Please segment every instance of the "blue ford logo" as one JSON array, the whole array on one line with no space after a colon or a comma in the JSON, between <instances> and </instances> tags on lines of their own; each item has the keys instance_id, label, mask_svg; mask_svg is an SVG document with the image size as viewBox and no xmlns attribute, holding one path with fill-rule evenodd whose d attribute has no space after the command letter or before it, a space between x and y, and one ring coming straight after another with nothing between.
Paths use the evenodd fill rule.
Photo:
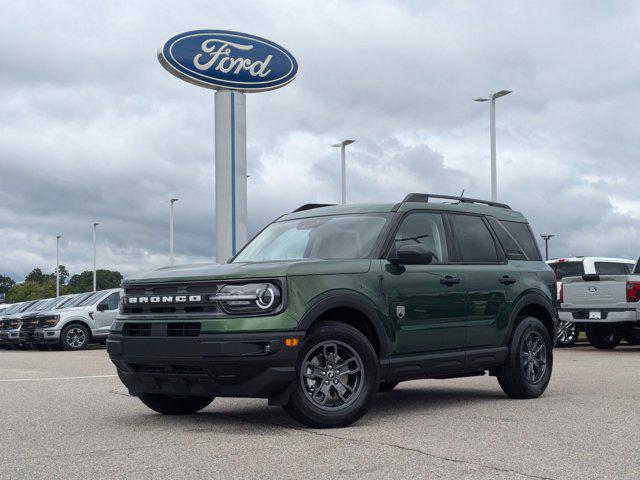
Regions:
<instances>
[{"instance_id":1,"label":"blue ford logo","mask_svg":"<svg viewBox=\"0 0 640 480\"><path fill-rule=\"evenodd\" d=\"M172 74L186 81L203 87L215 89L229 89L250 92L269 90L284 86L294 79L298 70L298 65L295 59L286 49L264 38L242 33L218 30L197 30L179 34L172 37L161 46L158 52L160 63Z\"/></svg>"},{"instance_id":2,"label":"blue ford logo","mask_svg":"<svg viewBox=\"0 0 640 480\"><path fill-rule=\"evenodd\" d=\"M598 289L597 287L590 286L592 287L588 287L588 291L591 293L595 293L599 290Z\"/></svg>"}]
</instances>

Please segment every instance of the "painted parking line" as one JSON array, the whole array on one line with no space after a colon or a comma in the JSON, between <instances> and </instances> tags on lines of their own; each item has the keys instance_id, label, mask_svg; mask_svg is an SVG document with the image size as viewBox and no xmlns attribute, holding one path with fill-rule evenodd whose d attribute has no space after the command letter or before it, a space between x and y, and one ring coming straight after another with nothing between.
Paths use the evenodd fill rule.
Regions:
<instances>
[{"instance_id":1,"label":"painted parking line","mask_svg":"<svg viewBox=\"0 0 640 480\"><path fill-rule=\"evenodd\" d=\"M19 382L42 381L49 381L68 380L87 379L106 378L110 378L117 377L117 375L113 374L111 375L100 375L88 376L66 377L60 377L38 378L32 378L10 379L0 379L0 382Z\"/></svg>"}]
</instances>

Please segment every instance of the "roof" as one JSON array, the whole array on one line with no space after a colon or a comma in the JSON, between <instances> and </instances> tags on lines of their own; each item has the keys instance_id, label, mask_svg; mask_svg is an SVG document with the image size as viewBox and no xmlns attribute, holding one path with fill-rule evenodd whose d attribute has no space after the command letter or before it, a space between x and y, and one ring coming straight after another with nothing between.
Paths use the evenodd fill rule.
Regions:
<instances>
[{"instance_id":1,"label":"roof","mask_svg":"<svg viewBox=\"0 0 640 480\"><path fill-rule=\"evenodd\" d=\"M405 202L394 204L390 203L339 205L307 209L286 214L279 218L278 221L290 220L321 216L376 213L387 213L397 211L423 210L450 211L482 214L492 216L500 220L523 222L527 221L525 217L519 212L504 208L482 204L468 203Z\"/></svg>"}]
</instances>

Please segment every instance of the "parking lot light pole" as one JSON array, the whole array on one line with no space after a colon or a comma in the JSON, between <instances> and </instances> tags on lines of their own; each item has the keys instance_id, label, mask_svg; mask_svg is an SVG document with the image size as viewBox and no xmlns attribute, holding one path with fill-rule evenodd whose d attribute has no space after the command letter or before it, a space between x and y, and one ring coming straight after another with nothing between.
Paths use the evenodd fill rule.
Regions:
<instances>
[{"instance_id":1,"label":"parking lot light pole","mask_svg":"<svg viewBox=\"0 0 640 480\"><path fill-rule=\"evenodd\" d=\"M60 272L59 251L59 242L62 237L61 235L57 235L56 238L56 298L58 298L60 294Z\"/></svg>"},{"instance_id":2,"label":"parking lot light pole","mask_svg":"<svg viewBox=\"0 0 640 480\"><path fill-rule=\"evenodd\" d=\"M92 224L93 228L93 283L93 291L96 292L97 290L97 274L96 251L96 233L97 227L100 223L94 223Z\"/></svg>"},{"instance_id":3,"label":"parking lot light pole","mask_svg":"<svg viewBox=\"0 0 640 480\"><path fill-rule=\"evenodd\" d=\"M174 203L180 199L174 198L169 199L170 207L170 226L169 239L170 261L170 265L174 265Z\"/></svg>"},{"instance_id":4,"label":"parking lot light pole","mask_svg":"<svg viewBox=\"0 0 640 480\"><path fill-rule=\"evenodd\" d=\"M502 90L491 94L486 98L482 97L474 99L474 101L481 102L490 101L490 136L491 158L491 200L495 202L497 199L497 173L496 150L496 131L495 108L495 100L512 92L508 90Z\"/></svg>"},{"instance_id":5,"label":"parking lot light pole","mask_svg":"<svg viewBox=\"0 0 640 480\"><path fill-rule=\"evenodd\" d=\"M331 145L331 147L341 147L341 185L342 197L341 201L342 205L346 205L346 146L355 142L355 140L345 140L339 143Z\"/></svg>"},{"instance_id":6,"label":"parking lot light pole","mask_svg":"<svg viewBox=\"0 0 640 480\"><path fill-rule=\"evenodd\" d=\"M542 237L545 243L545 259L548 260L549 260L549 253L548 244L549 240L555 236L554 234L541 234L541 239Z\"/></svg>"}]
</instances>

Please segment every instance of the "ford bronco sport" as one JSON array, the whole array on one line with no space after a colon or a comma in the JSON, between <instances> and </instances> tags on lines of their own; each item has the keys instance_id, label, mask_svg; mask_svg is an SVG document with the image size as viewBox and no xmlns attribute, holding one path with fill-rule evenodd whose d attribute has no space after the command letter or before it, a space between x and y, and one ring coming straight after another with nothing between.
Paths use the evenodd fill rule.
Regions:
<instances>
[{"instance_id":1,"label":"ford bronco sport","mask_svg":"<svg viewBox=\"0 0 640 480\"><path fill-rule=\"evenodd\" d=\"M398 382L423 378L450 378L488 374L496 376L504 392L512 398L536 398L546 390L552 371L552 352L556 332L554 272L543 262L526 218L506 205L460 197L413 193L397 204L340 206L306 205L270 224L225 265L172 266L124 280L120 311L108 337L108 352L129 392L153 410L165 414L192 414L208 406L216 396L268 398L270 404L283 406L292 417L311 427L341 427L353 423L366 413L379 391L390 391Z\"/></svg>"}]
</instances>

